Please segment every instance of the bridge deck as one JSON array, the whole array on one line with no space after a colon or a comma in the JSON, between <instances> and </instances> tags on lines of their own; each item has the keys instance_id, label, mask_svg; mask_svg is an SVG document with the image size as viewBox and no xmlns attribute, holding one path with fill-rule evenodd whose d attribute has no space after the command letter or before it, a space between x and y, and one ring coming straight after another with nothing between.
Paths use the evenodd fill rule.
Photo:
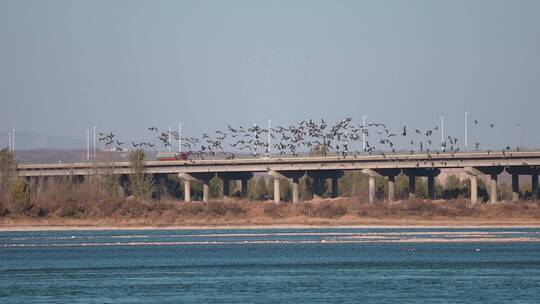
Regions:
<instances>
[{"instance_id":1,"label":"bridge deck","mask_svg":"<svg viewBox=\"0 0 540 304\"><path fill-rule=\"evenodd\" d=\"M540 151L531 152L497 152L443 153L368 155L340 157L274 157L266 159L235 159L231 160L219 159L176 161L145 161L146 172L152 174L161 173L165 174L180 173L260 172L277 171L303 171L336 170L383 169L446 168L485 167L531 167L540 166ZM21 164L17 166L18 175L27 177L38 176L58 176L103 174L104 170L109 170L116 174L129 174L131 170L130 162L88 163L46 164Z\"/></svg>"}]
</instances>

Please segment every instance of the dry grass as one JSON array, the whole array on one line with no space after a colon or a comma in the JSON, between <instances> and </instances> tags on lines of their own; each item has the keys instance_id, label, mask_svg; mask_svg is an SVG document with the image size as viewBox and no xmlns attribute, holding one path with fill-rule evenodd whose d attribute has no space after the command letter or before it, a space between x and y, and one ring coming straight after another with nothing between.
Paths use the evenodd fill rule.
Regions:
<instances>
[{"instance_id":1,"label":"dry grass","mask_svg":"<svg viewBox=\"0 0 540 304\"><path fill-rule=\"evenodd\" d=\"M540 207L538 203L526 202L471 205L464 200L444 201L428 201L422 200L369 204L345 198L307 202L296 204L287 203L277 204L270 202L252 202L243 200L213 201L208 203L196 202L188 203L171 200L149 201L134 199L113 198L106 200L92 201L88 200L82 201L71 198L66 203L56 204L52 201L35 201L25 214L8 214L0 219L4 224L29 221L38 221L60 225L75 220L88 224L95 223L116 225L129 224L152 225L218 225L327 224L337 225L342 224L379 223L402 223L424 221L433 223L457 221L476 222L485 222L540 223Z\"/></svg>"}]
</instances>

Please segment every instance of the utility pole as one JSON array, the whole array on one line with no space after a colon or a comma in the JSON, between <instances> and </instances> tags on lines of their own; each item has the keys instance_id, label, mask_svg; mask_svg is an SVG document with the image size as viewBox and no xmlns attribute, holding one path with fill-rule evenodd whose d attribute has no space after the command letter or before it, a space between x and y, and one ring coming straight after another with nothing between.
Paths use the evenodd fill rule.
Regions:
<instances>
[{"instance_id":1,"label":"utility pole","mask_svg":"<svg viewBox=\"0 0 540 304\"><path fill-rule=\"evenodd\" d=\"M345 134L345 144L343 148L344 148L344 150L345 156L347 154L348 150L348 134L346 128L344 132Z\"/></svg>"},{"instance_id":2,"label":"utility pole","mask_svg":"<svg viewBox=\"0 0 540 304\"><path fill-rule=\"evenodd\" d=\"M97 126L94 126L93 129L93 160L95 163L96 159L96 132Z\"/></svg>"},{"instance_id":3,"label":"utility pole","mask_svg":"<svg viewBox=\"0 0 540 304\"><path fill-rule=\"evenodd\" d=\"M444 117L442 116L440 116L441 122L441 150L443 151L445 150L444 143Z\"/></svg>"},{"instance_id":4,"label":"utility pole","mask_svg":"<svg viewBox=\"0 0 540 304\"><path fill-rule=\"evenodd\" d=\"M269 119L268 122L268 140L267 155L268 159L270 156L271 140L271 123L272 119Z\"/></svg>"},{"instance_id":5,"label":"utility pole","mask_svg":"<svg viewBox=\"0 0 540 304\"><path fill-rule=\"evenodd\" d=\"M366 124L366 118L368 117L367 115L363 115L363 128L362 132L363 150L365 153L366 149L366 129L367 131Z\"/></svg>"},{"instance_id":6,"label":"utility pole","mask_svg":"<svg viewBox=\"0 0 540 304\"><path fill-rule=\"evenodd\" d=\"M168 138L167 136L168 142L168 151L171 152L171 128L169 125L168 130Z\"/></svg>"},{"instance_id":7,"label":"utility pole","mask_svg":"<svg viewBox=\"0 0 540 304\"><path fill-rule=\"evenodd\" d=\"M15 129L12 129L12 153L15 154Z\"/></svg>"},{"instance_id":8,"label":"utility pole","mask_svg":"<svg viewBox=\"0 0 540 304\"><path fill-rule=\"evenodd\" d=\"M179 121L178 135L179 139L178 137L178 151L180 155L181 152L181 147L182 143L181 132L182 123L180 122Z\"/></svg>"},{"instance_id":9,"label":"utility pole","mask_svg":"<svg viewBox=\"0 0 540 304\"><path fill-rule=\"evenodd\" d=\"M256 131L257 125L255 124L253 124L254 140L254 149L253 156L256 157L257 155L257 143L258 139L257 130Z\"/></svg>"},{"instance_id":10,"label":"utility pole","mask_svg":"<svg viewBox=\"0 0 540 304\"><path fill-rule=\"evenodd\" d=\"M8 131L8 146L10 154L12 152L12 148L11 143L12 145L11 135L11 131Z\"/></svg>"},{"instance_id":11,"label":"utility pole","mask_svg":"<svg viewBox=\"0 0 540 304\"><path fill-rule=\"evenodd\" d=\"M86 141L87 147L86 151L87 161L91 160L90 159L90 133L89 129L86 129L86 134L87 136Z\"/></svg>"},{"instance_id":12,"label":"utility pole","mask_svg":"<svg viewBox=\"0 0 540 304\"><path fill-rule=\"evenodd\" d=\"M465 113L465 133L464 144L466 150L468 146L468 117L469 113L467 110Z\"/></svg>"}]
</instances>

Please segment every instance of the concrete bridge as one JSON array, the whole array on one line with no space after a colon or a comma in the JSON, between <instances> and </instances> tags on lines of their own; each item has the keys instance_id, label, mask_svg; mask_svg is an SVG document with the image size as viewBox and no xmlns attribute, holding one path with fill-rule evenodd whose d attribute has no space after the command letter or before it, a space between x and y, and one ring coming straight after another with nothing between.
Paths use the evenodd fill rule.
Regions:
<instances>
[{"instance_id":1,"label":"concrete bridge","mask_svg":"<svg viewBox=\"0 0 540 304\"><path fill-rule=\"evenodd\" d=\"M512 175L513 200L519 200L519 175L531 176L533 198L538 198L538 175L540 171L540 151L533 152L491 152L412 154L368 155L340 157L275 157L262 159L205 160L169 161L145 161L145 174L177 174L184 180L185 194L185 201L191 201L191 182L200 180L203 184L203 201L209 201L209 180L216 176L222 179L224 186L224 196L228 196L229 182L235 180L242 180L242 193L246 193L248 180L256 173L270 174L274 181L274 202L280 203L280 179L292 179L293 202L299 202L299 179L306 174L314 179L312 192L315 196L320 195L319 181L323 179L331 179L332 196L337 196L338 179L347 170L360 170L369 177L369 202L375 202L375 177L386 177L388 184L387 201L394 201L394 179L401 173L409 177L409 197L415 197L416 177L428 177L428 198L435 199L435 178L443 168L461 168L471 176L471 203L477 203L477 182L479 174L490 176L489 185L490 202L497 202L497 177L505 170ZM107 163L34 164L21 164L16 167L18 175L24 177L84 176L105 174L105 172L121 175L132 174L130 162L111 162Z\"/></svg>"}]
</instances>

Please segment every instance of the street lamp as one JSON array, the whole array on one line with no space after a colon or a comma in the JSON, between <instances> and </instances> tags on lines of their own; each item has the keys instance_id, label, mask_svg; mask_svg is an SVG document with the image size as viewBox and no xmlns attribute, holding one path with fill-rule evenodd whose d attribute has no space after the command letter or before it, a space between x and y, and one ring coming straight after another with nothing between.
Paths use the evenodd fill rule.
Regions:
<instances>
[{"instance_id":1,"label":"street lamp","mask_svg":"<svg viewBox=\"0 0 540 304\"><path fill-rule=\"evenodd\" d=\"M468 117L469 113L467 110L465 113L465 122L464 120L465 126L465 134L464 143L465 149L467 149L468 143Z\"/></svg>"},{"instance_id":2,"label":"street lamp","mask_svg":"<svg viewBox=\"0 0 540 304\"><path fill-rule=\"evenodd\" d=\"M87 161L89 161L90 157L90 133L89 129L86 129L86 134L87 136L86 141L87 147L86 151Z\"/></svg>"},{"instance_id":3,"label":"street lamp","mask_svg":"<svg viewBox=\"0 0 540 304\"><path fill-rule=\"evenodd\" d=\"M441 124L441 150L444 151L444 117L442 116L440 116Z\"/></svg>"},{"instance_id":4,"label":"street lamp","mask_svg":"<svg viewBox=\"0 0 540 304\"><path fill-rule=\"evenodd\" d=\"M167 136L168 144L168 152L171 152L171 128L169 125L168 130L168 138Z\"/></svg>"},{"instance_id":5,"label":"street lamp","mask_svg":"<svg viewBox=\"0 0 540 304\"><path fill-rule=\"evenodd\" d=\"M363 128L362 133L363 133L362 137L363 145L363 150L365 153L366 149L366 118L368 117L367 115L363 115Z\"/></svg>"},{"instance_id":6,"label":"street lamp","mask_svg":"<svg viewBox=\"0 0 540 304\"><path fill-rule=\"evenodd\" d=\"M268 122L268 140L267 155L268 159L270 156L271 140L271 125L272 119L269 119Z\"/></svg>"},{"instance_id":7,"label":"street lamp","mask_svg":"<svg viewBox=\"0 0 540 304\"><path fill-rule=\"evenodd\" d=\"M254 142L253 140L254 149L253 156L256 157L257 155L257 146L258 138L257 129L256 131L257 125L255 124L253 124Z\"/></svg>"},{"instance_id":8,"label":"street lamp","mask_svg":"<svg viewBox=\"0 0 540 304\"><path fill-rule=\"evenodd\" d=\"M93 160L95 163L96 159L96 132L97 126L94 126L93 129Z\"/></svg>"},{"instance_id":9,"label":"street lamp","mask_svg":"<svg viewBox=\"0 0 540 304\"><path fill-rule=\"evenodd\" d=\"M178 135L178 151L180 155L181 153L181 147L182 143L181 132L182 124L183 123L179 122Z\"/></svg>"}]
</instances>

